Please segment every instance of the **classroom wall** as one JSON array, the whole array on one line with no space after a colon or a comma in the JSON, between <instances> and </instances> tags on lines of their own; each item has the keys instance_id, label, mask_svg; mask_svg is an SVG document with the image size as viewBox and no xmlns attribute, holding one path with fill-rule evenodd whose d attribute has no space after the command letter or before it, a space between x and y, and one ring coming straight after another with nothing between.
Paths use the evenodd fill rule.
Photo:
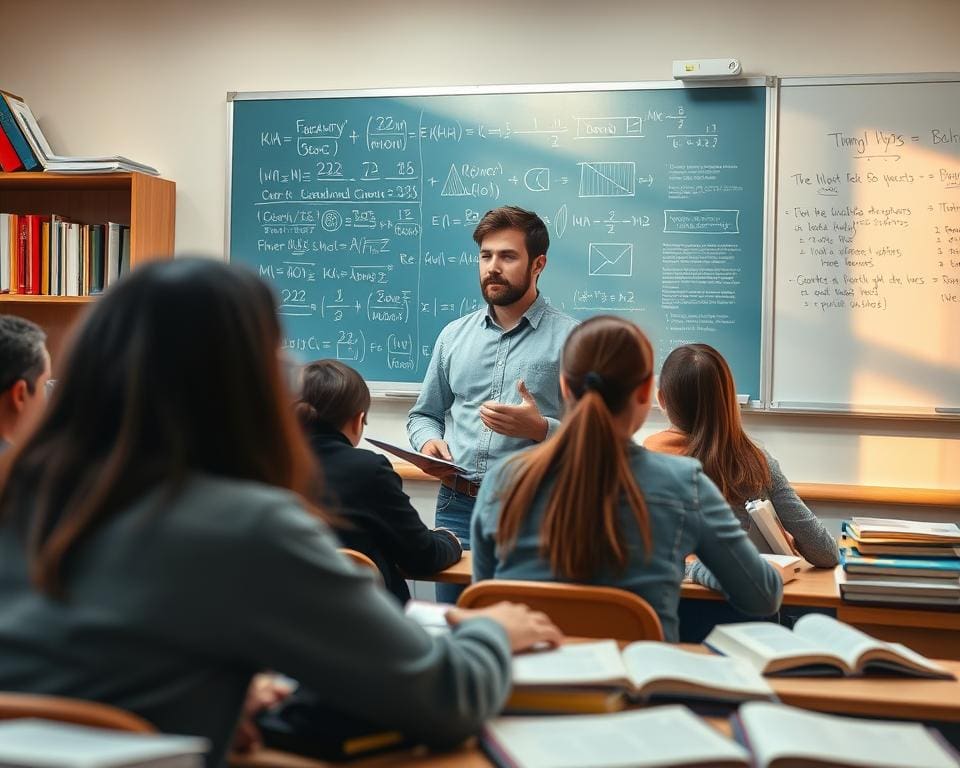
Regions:
<instances>
[{"instance_id":1,"label":"classroom wall","mask_svg":"<svg viewBox=\"0 0 960 768\"><path fill-rule=\"evenodd\" d=\"M3 40L0 50L0 86L26 97L56 151L68 154L121 154L153 164L177 184L177 253L221 254L223 245L228 91L322 89L500 83L669 79L673 58L738 56L747 74L799 75L960 70L957 43L960 3L955 0L856 0L785 3L760 0L661 2L523 2L494 0L473 4L435 0L392 2L201 0L0 0ZM747 415L748 429L778 457L788 476L798 481L960 489L960 423L834 417ZM377 402L371 415L371 434L402 440L406 405ZM425 513L434 489L426 484L412 484ZM664 426L657 415L645 433Z\"/></svg>"}]
</instances>

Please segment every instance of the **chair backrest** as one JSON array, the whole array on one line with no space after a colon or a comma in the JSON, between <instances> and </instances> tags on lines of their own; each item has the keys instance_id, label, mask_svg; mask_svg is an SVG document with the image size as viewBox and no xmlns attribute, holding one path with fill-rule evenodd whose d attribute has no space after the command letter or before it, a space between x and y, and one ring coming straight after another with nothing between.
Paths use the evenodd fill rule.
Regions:
<instances>
[{"instance_id":1,"label":"chair backrest","mask_svg":"<svg viewBox=\"0 0 960 768\"><path fill-rule=\"evenodd\" d=\"M77 699L63 697L12 692L0 692L0 719L38 718L62 722L114 730L148 733L156 732L155 728L147 721L134 714L110 705Z\"/></svg>"},{"instance_id":2,"label":"chair backrest","mask_svg":"<svg viewBox=\"0 0 960 768\"><path fill-rule=\"evenodd\" d=\"M662 627L658 616L648 602L631 592L615 588L549 582L502 580L487 580L472 585L463 592L457 603L460 608L482 608L504 600L525 604L531 608L546 613L565 635L592 638L610 638L627 641L664 639Z\"/></svg>"},{"instance_id":3,"label":"chair backrest","mask_svg":"<svg viewBox=\"0 0 960 768\"><path fill-rule=\"evenodd\" d=\"M349 558L357 565L371 569L381 584L383 583L383 577L376 563L368 556L360 551L348 548L340 548L339 552Z\"/></svg>"}]
</instances>

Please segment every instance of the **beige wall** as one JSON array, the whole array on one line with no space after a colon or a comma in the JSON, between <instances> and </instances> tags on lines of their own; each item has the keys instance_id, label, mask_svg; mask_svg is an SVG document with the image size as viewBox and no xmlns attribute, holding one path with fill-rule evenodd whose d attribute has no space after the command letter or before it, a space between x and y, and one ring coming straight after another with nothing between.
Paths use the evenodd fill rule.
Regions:
<instances>
[{"instance_id":1,"label":"beige wall","mask_svg":"<svg viewBox=\"0 0 960 768\"><path fill-rule=\"evenodd\" d=\"M25 96L56 150L66 154L122 154L153 164L178 184L177 251L219 254L223 248L227 91L320 89L489 83L668 79L673 58L738 56L748 74L794 75L960 70L960 4L957 0L790 2L771 0L652 2L444 2L184 0L0 0L4 31L0 48L0 86ZM748 416L748 426L778 457L795 480L960 488L960 425L871 419L765 416ZM373 414L373 429L382 436L402 437L404 405L380 403Z\"/></svg>"}]
</instances>

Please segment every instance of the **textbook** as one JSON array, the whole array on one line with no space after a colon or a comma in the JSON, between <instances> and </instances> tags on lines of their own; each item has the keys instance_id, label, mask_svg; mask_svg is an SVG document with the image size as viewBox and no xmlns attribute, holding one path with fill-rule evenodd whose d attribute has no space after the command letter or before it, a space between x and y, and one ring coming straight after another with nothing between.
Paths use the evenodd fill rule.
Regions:
<instances>
[{"instance_id":1,"label":"textbook","mask_svg":"<svg viewBox=\"0 0 960 768\"><path fill-rule=\"evenodd\" d=\"M782 675L811 676L836 674L852 676L875 670L890 671L911 676L941 679L956 679L951 672L902 645L878 640L844 623L823 614L808 614L797 621L793 630L771 622L749 622L721 625L714 628L704 641L707 646L723 655L743 660L765 675Z\"/></svg>"},{"instance_id":2,"label":"textbook","mask_svg":"<svg viewBox=\"0 0 960 768\"><path fill-rule=\"evenodd\" d=\"M115 731L37 719L19 719L0 722L0 768L134 768L138 766L149 766L153 768L203 768L209 745L204 738Z\"/></svg>"},{"instance_id":3,"label":"textbook","mask_svg":"<svg viewBox=\"0 0 960 768\"><path fill-rule=\"evenodd\" d=\"M905 579L889 576L878 576L872 579L851 578L841 569L836 570L836 580L840 593L844 600L863 601L865 598L873 602L883 602L892 598L923 599L929 604L936 604L948 606L960 606L960 579L944 579L909 577Z\"/></svg>"},{"instance_id":4,"label":"textbook","mask_svg":"<svg viewBox=\"0 0 960 768\"><path fill-rule=\"evenodd\" d=\"M798 554L789 542L786 533L772 504L769 500L754 500L746 503L745 507L751 521L766 543L771 553L785 556Z\"/></svg>"},{"instance_id":5,"label":"textbook","mask_svg":"<svg viewBox=\"0 0 960 768\"><path fill-rule=\"evenodd\" d=\"M840 549L841 563L849 579L855 575L876 576L916 577L960 581L960 558L954 557L941 558L872 556L863 555L855 549L845 546Z\"/></svg>"},{"instance_id":6,"label":"textbook","mask_svg":"<svg viewBox=\"0 0 960 768\"><path fill-rule=\"evenodd\" d=\"M816 713L778 704L752 702L742 706L731 718L734 734L737 740L752 752L757 768L815 768L819 767L864 768L956 768L959 757L938 732L919 723L883 722Z\"/></svg>"},{"instance_id":7,"label":"textbook","mask_svg":"<svg viewBox=\"0 0 960 768\"><path fill-rule=\"evenodd\" d=\"M868 542L872 541L887 543L928 543L940 545L949 544L960 544L960 527L954 523L927 522L910 520L858 517L852 517L846 527L857 540Z\"/></svg>"},{"instance_id":8,"label":"textbook","mask_svg":"<svg viewBox=\"0 0 960 768\"><path fill-rule=\"evenodd\" d=\"M850 549L855 549L860 555L867 556L895 555L899 558L914 557L947 558L960 558L960 546L944 545L908 545L900 543L883 543L867 542L860 540L854 536L848 527L848 523L843 521L840 546Z\"/></svg>"},{"instance_id":9,"label":"textbook","mask_svg":"<svg viewBox=\"0 0 960 768\"><path fill-rule=\"evenodd\" d=\"M797 578L805 561L800 557L793 555L788 555L766 554L761 553L760 557L765 561L775 568L781 577L783 583L787 583Z\"/></svg>"},{"instance_id":10,"label":"textbook","mask_svg":"<svg viewBox=\"0 0 960 768\"><path fill-rule=\"evenodd\" d=\"M714 766L721 768L750 766L750 757L747 750L725 737L681 704L611 714L537 717L499 717L488 723L480 740L480 746L498 768L666 768L670 766Z\"/></svg>"},{"instance_id":11,"label":"textbook","mask_svg":"<svg viewBox=\"0 0 960 768\"><path fill-rule=\"evenodd\" d=\"M467 474L468 470L452 462L398 446L390 443L369 437L364 437L368 442L377 447L401 458L430 474L440 471L451 470L460 475Z\"/></svg>"},{"instance_id":12,"label":"textbook","mask_svg":"<svg viewBox=\"0 0 960 768\"><path fill-rule=\"evenodd\" d=\"M649 641L634 642L621 651L614 639L587 643L570 643L549 651L516 655L513 660L513 692L505 708L511 711L561 712L566 711L608 711L622 707L626 700L645 701L654 698L679 698L731 702L759 699L772 699L775 695L769 685L750 665L739 660L686 651L665 643ZM611 692L621 694L621 700L609 697Z\"/></svg>"}]
</instances>

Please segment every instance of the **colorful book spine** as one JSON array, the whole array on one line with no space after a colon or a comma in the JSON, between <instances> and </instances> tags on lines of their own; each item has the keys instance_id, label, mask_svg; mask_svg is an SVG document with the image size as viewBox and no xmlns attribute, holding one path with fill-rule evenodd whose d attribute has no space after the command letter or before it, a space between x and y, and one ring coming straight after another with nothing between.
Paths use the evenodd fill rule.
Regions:
<instances>
[{"instance_id":1,"label":"colorful book spine","mask_svg":"<svg viewBox=\"0 0 960 768\"><path fill-rule=\"evenodd\" d=\"M22 169L23 165L19 157L9 139L4 131L0 129L0 168L5 172L14 172Z\"/></svg>"},{"instance_id":2,"label":"colorful book spine","mask_svg":"<svg viewBox=\"0 0 960 768\"><path fill-rule=\"evenodd\" d=\"M7 137L17 154L25 170L30 171L42 169L41 165L31 149L7 103L7 99L14 98L8 94L0 92L0 128Z\"/></svg>"}]
</instances>

